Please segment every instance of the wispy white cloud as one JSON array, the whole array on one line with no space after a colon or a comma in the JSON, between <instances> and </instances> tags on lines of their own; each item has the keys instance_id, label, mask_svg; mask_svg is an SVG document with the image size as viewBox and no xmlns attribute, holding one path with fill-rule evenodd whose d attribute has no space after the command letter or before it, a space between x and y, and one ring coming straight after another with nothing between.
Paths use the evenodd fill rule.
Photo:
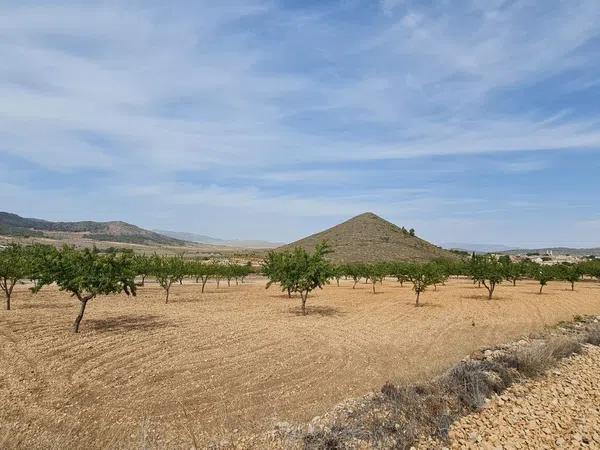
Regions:
<instances>
[{"instance_id":1,"label":"wispy white cloud","mask_svg":"<svg viewBox=\"0 0 600 450\"><path fill-rule=\"evenodd\" d=\"M600 110L588 106L584 115L568 96L592 91L597 84L600 8L596 0L533 2L521 1L463 1L430 5L410 0L382 0L373 8L370 2L351 1L329 6L290 8L283 2L229 0L221 2L171 3L103 3L58 1L51 4L3 3L0 7L0 59L11 63L0 65L0 154L9 165L27 165L55 176L90 171L103 172L108 186L92 188L109 204L123 194L182 206L238 204L247 210L274 213L293 211L293 216L346 216L370 208L419 221L424 212L452 215L453 207L464 210L482 200L464 192L449 194L438 186L422 186L417 178L400 169L402 161L417 158L504 155L486 168L509 175L534 174L550 167L542 152L600 148ZM462 168L431 167L427 174L459 174ZM178 182L183 171L188 178L207 177L188 184ZM30 189L13 177L10 183ZM79 187L71 186L67 195L73 196ZM19 198L36 198L22 191Z\"/></svg>"}]
</instances>

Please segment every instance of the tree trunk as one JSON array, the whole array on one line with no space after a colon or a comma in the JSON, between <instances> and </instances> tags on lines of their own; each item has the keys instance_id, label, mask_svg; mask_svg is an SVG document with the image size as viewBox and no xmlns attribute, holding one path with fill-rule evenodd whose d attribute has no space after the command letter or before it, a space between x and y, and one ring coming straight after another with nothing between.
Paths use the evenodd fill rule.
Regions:
<instances>
[{"instance_id":1,"label":"tree trunk","mask_svg":"<svg viewBox=\"0 0 600 450\"><path fill-rule=\"evenodd\" d=\"M416 302L415 306L418 307L420 306L419 301L420 295L420 291L417 291L416 296Z\"/></svg>"},{"instance_id":2,"label":"tree trunk","mask_svg":"<svg viewBox=\"0 0 600 450\"><path fill-rule=\"evenodd\" d=\"M229 288L230 286L230 281L232 280L228 279L227 280L227 284Z\"/></svg>"},{"instance_id":3,"label":"tree trunk","mask_svg":"<svg viewBox=\"0 0 600 450\"><path fill-rule=\"evenodd\" d=\"M356 280L354 280L353 289L355 289L355 287L358 281Z\"/></svg>"},{"instance_id":4,"label":"tree trunk","mask_svg":"<svg viewBox=\"0 0 600 450\"><path fill-rule=\"evenodd\" d=\"M483 283L484 287L488 290L488 300L491 300L495 289L495 283L491 282L490 282L489 286L485 281Z\"/></svg>"},{"instance_id":5,"label":"tree trunk","mask_svg":"<svg viewBox=\"0 0 600 450\"><path fill-rule=\"evenodd\" d=\"M518 280L514 279L513 280L513 286L516 286L516 281Z\"/></svg>"},{"instance_id":6,"label":"tree trunk","mask_svg":"<svg viewBox=\"0 0 600 450\"><path fill-rule=\"evenodd\" d=\"M202 278L202 284L201 293L204 293L206 282L207 284L208 277L204 278Z\"/></svg>"},{"instance_id":7,"label":"tree trunk","mask_svg":"<svg viewBox=\"0 0 600 450\"><path fill-rule=\"evenodd\" d=\"M75 320L73 327L74 332L78 334L79 330L80 323L84 315L87 303L90 299L91 298L79 298L80 302L80 311L78 315Z\"/></svg>"},{"instance_id":8,"label":"tree trunk","mask_svg":"<svg viewBox=\"0 0 600 450\"><path fill-rule=\"evenodd\" d=\"M217 281L217 288L219 288L220 284L220 280L218 277L216 281Z\"/></svg>"},{"instance_id":9,"label":"tree trunk","mask_svg":"<svg viewBox=\"0 0 600 450\"><path fill-rule=\"evenodd\" d=\"M147 275L142 275L142 277L141 286L143 287L145 283L145 279Z\"/></svg>"},{"instance_id":10,"label":"tree trunk","mask_svg":"<svg viewBox=\"0 0 600 450\"><path fill-rule=\"evenodd\" d=\"M575 282L572 281L571 283L572 291L574 291L574 288Z\"/></svg>"},{"instance_id":11,"label":"tree trunk","mask_svg":"<svg viewBox=\"0 0 600 450\"><path fill-rule=\"evenodd\" d=\"M306 292L301 292L302 304L302 314L305 315L306 315L306 304L308 293L308 291L304 291Z\"/></svg>"},{"instance_id":12,"label":"tree trunk","mask_svg":"<svg viewBox=\"0 0 600 450\"><path fill-rule=\"evenodd\" d=\"M542 291L544 286L542 283L540 286L539 294L542 294Z\"/></svg>"},{"instance_id":13,"label":"tree trunk","mask_svg":"<svg viewBox=\"0 0 600 450\"><path fill-rule=\"evenodd\" d=\"M168 304L169 300L169 296L171 285L172 284L169 284L166 289L166 295L165 304Z\"/></svg>"},{"instance_id":14,"label":"tree trunk","mask_svg":"<svg viewBox=\"0 0 600 450\"><path fill-rule=\"evenodd\" d=\"M5 292L6 300L6 310L11 310L11 298L14 287L16 283L16 281L13 282L5 278L0 282L0 285L4 291Z\"/></svg>"},{"instance_id":15,"label":"tree trunk","mask_svg":"<svg viewBox=\"0 0 600 450\"><path fill-rule=\"evenodd\" d=\"M287 288L288 298L291 298L291 288Z\"/></svg>"},{"instance_id":16,"label":"tree trunk","mask_svg":"<svg viewBox=\"0 0 600 450\"><path fill-rule=\"evenodd\" d=\"M372 289L374 294L376 293L375 286L376 282L374 280L372 283Z\"/></svg>"},{"instance_id":17,"label":"tree trunk","mask_svg":"<svg viewBox=\"0 0 600 450\"><path fill-rule=\"evenodd\" d=\"M338 278L336 279L337 283L338 288L340 285L340 279Z\"/></svg>"}]
</instances>

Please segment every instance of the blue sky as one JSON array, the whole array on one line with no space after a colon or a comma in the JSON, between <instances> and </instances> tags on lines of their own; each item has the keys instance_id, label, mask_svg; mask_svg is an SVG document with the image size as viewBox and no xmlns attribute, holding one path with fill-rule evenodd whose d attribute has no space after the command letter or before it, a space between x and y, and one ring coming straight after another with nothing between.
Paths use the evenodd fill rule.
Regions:
<instances>
[{"instance_id":1,"label":"blue sky","mask_svg":"<svg viewBox=\"0 0 600 450\"><path fill-rule=\"evenodd\" d=\"M251 238L289 241L370 210L436 243L461 242L535 246L563 245L600 246L600 9L598 0L540 1L472 0L468 1L354 0L326 1L225 0L219 1L1 2L0 7L0 175L0 209L53 220L125 220L145 227L194 232L228 238Z\"/></svg>"}]
</instances>

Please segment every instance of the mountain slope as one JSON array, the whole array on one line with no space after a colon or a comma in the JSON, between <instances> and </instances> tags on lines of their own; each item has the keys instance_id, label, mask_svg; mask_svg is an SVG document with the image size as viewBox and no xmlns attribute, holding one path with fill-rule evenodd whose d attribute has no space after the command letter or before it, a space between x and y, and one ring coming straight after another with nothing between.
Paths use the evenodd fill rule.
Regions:
<instances>
[{"instance_id":1,"label":"mountain slope","mask_svg":"<svg viewBox=\"0 0 600 450\"><path fill-rule=\"evenodd\" d=\"M26 218L7 212L0 212L0 233L12 236L32 236L51 235L55 233L75 233L81 237L102 241L108 241L141 244L175 245L177 246L187 244L183 240L171 238L121 221L99 222L90 221L68 222L55 222L32 218Z\"/></svg>"},{"instance_id":2,"label":"mountain slope","mask_svg":"<svg viewBox=\"0 0 600 450\"><path fill-rule=\"evenodd\" d=\"M329 258L336 262L370 262L400 260L411 261L427 261L442 258L453 259L458 258L455 254L437 247L426 241L410 234L399 227L372 213L364 213L338 225L279 248L280 249L289 249L299 246L311 251L322 241L327 241L333 251Z\"/></svg>"}]
</instances>

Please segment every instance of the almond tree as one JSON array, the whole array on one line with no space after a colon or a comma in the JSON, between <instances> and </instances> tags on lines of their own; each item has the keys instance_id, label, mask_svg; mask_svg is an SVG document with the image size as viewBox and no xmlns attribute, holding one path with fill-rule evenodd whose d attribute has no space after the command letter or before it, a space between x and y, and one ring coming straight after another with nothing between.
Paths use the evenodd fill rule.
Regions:
<instances>
[{"instance_id":1,"label":"almond tree","mask_svg":"<svg viewBox=\"0 0 600 450\"><path fill-rule=\"evenodd\" d=\"M471 275L474 281L480 282L488 290L488 299L491 300L496 286L502 282L504 278L504 269L502 263L495 257L491 255L483 255L481 256L475 256L471 259L470 266Z\"/></svg>"},{"instance_id":2,"label":"almond tree","mask_svg":"<svg viewBox=\"0 0 600 450\"><path fill-rule=\"evenodd\" d=\"M198 260L196 260L190 263L191 272L190 274L195 277L196 284L201 280L202 282L201 293L204 293L206 284L208 280L215 272L213 264L208 263Z\"/></svg>"},{"instance_id":3,"label":"almond tree","mask_svg":"<svg viewBox=\"0 0 600 450\"><path fill-rule=\"evenodd\" d=\"M600 281L600 261L596 260L592 260L585 263L583 263L582 268L583 272L587 275Z\"/></svg>"},{"instance_id":4,"label":"almond tree","mask_svg":"<svg viewBox=\"0 0 600 450\"><path fill-rule=\"evenodd\" d=\"M390 274L395 277L402 287L404 282L409 281L408 273L410 266L409 264L402 262L396 262L391 264L390 270Z\"/></svg>"},{"instance_id":5,"label":"almond tree","mask_svg":"<svg viewBox=\"0 0 600 450\"><path fill-rule=\"evenodd\" d=\"M317 246L312 254L299 247L294 250L292 258L297 276L295 291L300 292L302 304L302 314L306 316L306 303L309 293L316 288L322 288L324 284L328 283L332 275L332 265L324 258L330 251L326 244L322 243Z\"/></svg>"},{"instance_id":6,"label":"almond tree","mask_svg":"<svg viewBox=\"0 0 600 450\"><path fill-rule=\"evenodd\" d=\"M238 265L237 268L237 277L239 277L242 284L243 284L246 277L253 273L252 263L249 261L244 265Z\"/></svg>"},{"instance_id":7,"label":"almond tree","mask_svg":"<svg viewBox=\"0 0 600 450\"><path fill-rule=\"evenodd\" d=\"M539 294L542 294L543 289L549 281L552 281L555 277L554 269L551 266L535 264L531 270L531 276L539 282L540 286Z\"/></svg>"},{"instance_id":8,"label":"almond tree","mask_svg":"<svg viewBox=\"0 0 600 450\"><path fill-rule=\"evenodd\" d=\"M503 265L503 269L504 275L506 279L512 282L513 286L516 286L517 281L523 278L527 273L526 266L522 263L505 262Z\"/></svg>"},{"instance_id":9,"label":"almond tree","mask_svg":"<svg viewBox=\"0 0 600 450\"><path fill-rule=\"evenodd\" d=\"M376 291L375 287L377 282L382 283L389 270L388 269L386 263L378 263L367 266L366 271L366 275L370 281L372 285L372 290L375 295Z\"/></svg>"},{"instance_id":10,"label":"almond tree","mask_svg":"<svg viewBox=\"0 0 600 450\"><path fill-rule=\"evenodd\" d=\"M217 264L219 263L213 265L212 270L212 275L214 278L216 282L216 287L219 288L221 279L225 276L226 268L226 267L221 264Z\"/></svg>"},{"instance_id":11,"label":"almond tree","mask_svg":"<svg viewBox=\"0 0 600 450\"><path fill-rule=\"evenodd\" d=\"M141 282L137 285L144 287L146 277L148 276L151 271L151 259L144 255L135 255L133 258L133 263L136 271L136 275L141 277Z\"/></svg>"},{"instance_id":12,"label":"almond tree","mask_svg":"<svg viewBox=\"0 0 600 450\"><path fill-rule=\"evenodd\" d=\"M503 271L501 263L493 256L489 255L479 255L473 254L468 263L468 272L474 283L477 283L480 288L482 284L488 291L488 299L491 299L496 286L501 281Z\"/></svg>"},{"instance_id":13,"label":"almond tree","mask_svg":"<svg viewBox=\"0 0 600 450\"><path fill-rule=\"evenodd\" d=\"M344 266L345 273L343 274L353 279L353 288L354 290L357 283L358 283L364 272L363 266L359 264L348 264Z\"/></svg>"},{"instance_id":14,"label":"almond tree","mask_svg":"<svg viewBox=\"0 0 600 450\"><path fill-rule=\"evenodd\" d=\"M155 254L151 259L151 273L156 279L159 284L166 292L165 303L168 303L170 291L172 284L183 279L187 271L186 265L182 257L177 256L161 257Z\"/></svg>"},{"instance_id":15,"label":"almond tree","mask_svg":"<svg viewBox=\"0 0 600 450\"><path fill-rule=\"evenodd\" d=\"M557 272L560 279L567 281L571 284L571 290L574 291L574 287L576 282L580 281L582 274L582 270L581 266L572 264L568 265L564 264L557 267Z\"/></svg>"},{"instance_id":16,"label":"almond tree","mask_svg":"<svg viewBox=\"0 0 600 450\"><path fill-rule=\"evenodd\" d=\"M51 263L57 252L57 249L53 246L41 244L34 244L23 247L24 255L27 261L28 269L28 278L34 283L34 287L38 285L45 271L46 266Z\"/></svg>"},{"instance_id":17,"label":"almond tree","mask_svg":"<svg viewBox=\"0 0 600 450\"><path fill-rule=\"evenodd\" d=\"M298 274L294 262L293 252L289 251L277 252L272 251L268 253L262 264L262 272L269 280L266 285L267 290L272 284L277 283L280 285L283 291L287 291L289 297L291 297L291 293L296 291Z\"/></svg>"},{"instance_id":18,"label":"almond tree","mask_svg":"<svg viewBox=\"0 0 600 450\"><path fill-rule=\"evenodd\" d=\"M66 291L79 300L80 304L80 310L72 328L77 334L88 302L100 295L107 295L122 292L128 295L136 295L135 274L135 268L130 254L118 254L114 253L102 255L95 249L76 250L72 247L65 246L59 251L55 255L47 264L39 282L31 291L37 292L46 284L56 283L60 290Z\"/></svg>"},{"instance_id":19,"label":"almond tree","mask_svg":"<svg viewBox=\"0 0 600 450\"><path fill-rule=\"evenodd\" d=\"M416 301L415 306L417 307L421 306L419 302L420 294L426 290L427 288L435 283L439 276L436 272L436 270L431 263L414 263L409 265L408 272L408 279L413 285L413 289L416 294Z\"/></svg>"},{"instance_id":20,"label":"almond tree","mask_svg":"<svg viewBox=\"0 0 600 450\"><path fill-rule=\"evenodd\" d=\"M339 266L336 266L332 267L332 276L336 281L337 286L339 287L340 285L340 279L344 276L344 272L345 272L343 267L338 265Z\"/></svg>"},{"instance_id":21,"label":"almond tree","mask_svg":"<svg viewBox=\"0 0 600 450\"><path fill-rule=\"evenodd\" d=\"M231 280L235 278L236 278L236 284L237 282L236 273L237 273L236 269L236 265L232 263L228 263L228 264L223 266L223 274L227 282L228 287L232 286L231 285Z\"/></svg>"},{"instance_id":22,"label":"almond tree","mask_svg":"<svg viewBox=\"0 0 600 450\"><path fill-rule=\"evenodd\" d=\"M10 244L7 248L0 250L0 287L4 293L6 300L6 310L10 310L12 293L15 285L22 279L26 278L29 274L30 270L23 246L16 244Z\"/></svg>"},{"instance_id":23,"label":"almond tree","mask_svg":"<svg viewBox=\"0 0 600 450\"><path fill-rule=\"evenodd\" d=\"M302 313L306 316L306 303L309 293L316 288L320 288L329 281L333 274L332 265L324 258L329 252L328 246L324 243L318 245L313 253L309 253L300 246L291 251L277 252L270 252L263 262L263 272L269 279L266 288L268 288L274 283L279 283L283 291L287 291L289 297L293 291L300 293L302 304Z\"/></svg>"}]
</instances>

